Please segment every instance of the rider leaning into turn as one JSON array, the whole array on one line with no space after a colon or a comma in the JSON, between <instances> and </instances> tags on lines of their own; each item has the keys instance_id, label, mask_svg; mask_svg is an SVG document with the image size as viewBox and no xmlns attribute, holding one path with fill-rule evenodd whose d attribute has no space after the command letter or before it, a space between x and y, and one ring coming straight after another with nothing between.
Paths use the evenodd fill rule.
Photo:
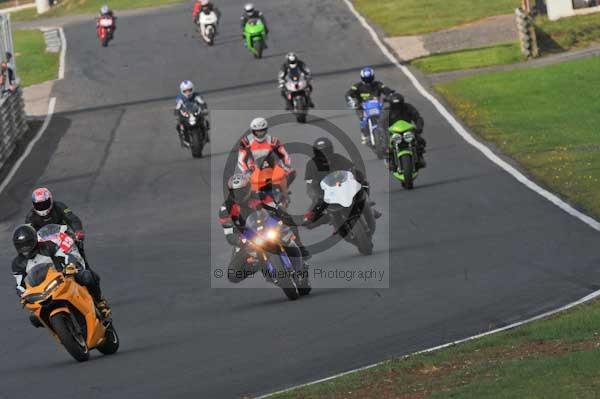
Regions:
<instances>
[{"instance_id":1,"label":"rider leaning into turn","mask_svg":"<svg viewBox=\"0 0 600 399\"><path fill-rule=\"evenodd\" d=\"M281 91L281 95L284 99L286 110L290 110L293 108L292 103L287 96L287 92L285 88L286 77L292 72L299 71L305 74L308 84L309 93L312 93L311 77L311 71L303 61L299 59L295 53L291 52L286 55L285 60L280 69L278 76L279 87ZM309 103L309 107L314 108L314 104L310 95L308 96Z\"/></svg>"},{"instance_id":2,"label":"rider leaning into turn","mask_svg":"<svg viewBox=\"0 0 600 399\"><path fill-rule=\"evenodd\" d=\"M367 144L369 139L368 137L369 133L366 124L363 122L362 117L361 105L364 100L374 97L378 99L382 97L387 96L394 92L394 90L389 88L379 81L375 79L375 74L373 68L369 67L364 67L360 73L361 81L352 85L352 87L346 92L346 97L351 107L357 110L357 114L361 123L361 128L362 136L361 138L362 144Z\"/></svg>"},{"instance_id":3,"label":"rider leaning into turn","mask_svg":"<svg viewBox=\"0 0 600 399\"><path fill-rule=\"evenodd\" d=\"M252 3L249 3L244 6L244 14L240 17L241 23L242 33L242 37L245 37L243 31L248 21L252 19L259 19L263 25L265 30L265 34L269 35L269 30L263 13L256 9Z\"/></svg>"},{"instance_id":4,"label":"rider leaning into turn","mask_svg":"<svg viewBox=\"0 0 600 399\"><path fill-rule=\"evenodd\" d=\"M13 234L13 243L17 252L17 256L12 260L12 273L16 280L16 289L19 296L25 291L25 278L27 275L27 267L29 263L38 264L46 261L51 262L58 271L62 271L65 265L65 259L56 255L58 251L57 245L51 242L47 242L39 243L36 231L31 225L25 224L18 227ZM95 305L102 314L104 318L108 317L111 312L106 300L102 296L100 285L100 277L94 271L83 265L78 265L82 268L75 276L77 283L87 288L94 301ZM34 316L29 318L34 326L40 327L41 325L38 319Z\"/></svg>"},{"instance_id":5,"label":"rider leaning into turn","mask_svg":"<svg viewBox=\"0 0 600 399\"><path fill-rule=\"evenodd\" d=\"M423 154L425 153L426 141L422 136L424 124L424 121L417 109L412 105L406 102L403 96L398 93L393 93L389 98L390 107L389 114L389 125L391 127L395 123L401 120L412 123L415 127L415 134L417 146L417 155L418 157L416 165L419 168L424 168L426 165ZM396 170L395 159L388 159L388 166L390 170Z\"/></svg>"},{"instance_id":6,"label":"rider leaning into turn","mask_svg":"<svg viewBox=\"0 0 600 399\"><path fill-rule=\"evenodd\" d=\"M196 102L201 109L204 119L206 134L207 141L210 141L210 133L209 135L210 125L206 116L208 113L208 106L206 102L200 94L194 91L194 85L190 80L185 80L180 83L180 92L176 98L176 105L174 110L174 114L176 118L176 130L180 138L183 138L185 143L186 141L189 146L189 141L182 116L180 111L184 108Z\"/></svg>"},{"instance_id":7,"label":"rider leaning into turn","mask_svg":"<svg viewBox=\"0 0 600 399\"><path fill-rule=\"evenodd\" d=\"M332 143L327 137L322 137L315 140L313 144L313 156L306 165L305 175L305 179L307 186L307 193L312 201L308 211L304 214L304 224L309 228L313 228L328 222L327 218L322 217L326 207L323 197L324 193L320 186L321 181L328 175L333 172L342 170L351 171L354 175L357 181L367 188L369 186L364 173L355 166L353 162L340 154L334 152L334 148ZM374 217L378 218L381 214L374 209L373 210Z\"/></svg>"},{"instance_id":8,"label":"rider leaning into turn","mask_svg":"<svg viewBox=\"0 0 600 399\"><path fill-rule=\"evenodd\" d=\"M296 238L295 243L305 261L311 256L301 242L299 236L298 229L290 216L273 202L268 203L265 201L255 200L251 198L251 185L247 175L240 173L236 173L229 178L227 183L228 189L228 195L219 210L219 221L223 228L223 231L227 241L234 249L232 258L229 266L228 279L232 282L239 282L246 278L248 273L251 274L257 271L248 268L247 260L248 254L246 246L242 242L242 235L248 216L259 209L264 209L278 217L286 225L291 228Z\"/></svg>"}]
</instances>

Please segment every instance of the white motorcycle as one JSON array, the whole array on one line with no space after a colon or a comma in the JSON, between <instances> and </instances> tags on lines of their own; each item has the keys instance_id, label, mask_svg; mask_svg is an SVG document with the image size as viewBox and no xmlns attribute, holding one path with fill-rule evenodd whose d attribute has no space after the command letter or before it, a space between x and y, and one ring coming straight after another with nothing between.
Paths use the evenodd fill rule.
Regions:
<instances>
[{"instance_id":1,"label":"white motorcycle","mask_svg":"<svg viewBox=\"0 0 600 399\"><path fill-rule=\"evenodd\" d=\"M375 221L368 195L368 188L359 183L350 171L339 170L328 175L320 182L320 186L324 193L323 200L327 206L325 210L329 217L329 222L344 239L357 247L360 253L364 255L371 255L373 250L372 238L376 228Z\"/></svg>"},{"instance_id":2,"label":"white motorcycle","mask_svg":"<svg viewBox=\"0 0 600 399\"><path fill-rule=\"evenodd\" d=\"M218 18L217 14L213 10L207 13L203 11L199 13L198 20L199 28L202 39L211 47L214 43L214 39L216 35L218 22Z\"/></svg>"}]
</instances>

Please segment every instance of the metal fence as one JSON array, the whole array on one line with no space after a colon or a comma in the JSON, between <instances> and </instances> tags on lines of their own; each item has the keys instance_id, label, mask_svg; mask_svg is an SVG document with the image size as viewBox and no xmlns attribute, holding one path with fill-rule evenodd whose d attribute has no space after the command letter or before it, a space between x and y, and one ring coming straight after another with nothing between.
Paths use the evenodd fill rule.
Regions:
<instances>
[{"instance_id":1,"label":"metal fence","mask_svg":"<svg viewBox=\"0 0 600 399\"><path fill-rule=\"evenodd\" d=\"M11 91L7 89L11 82L7 82L6 87L0 87L0 168L2 168L8 158L14 150L16 146L16 142L27 132L27 127L22 90L19 86L13 87ZM10 24L10 17L1 15L0 18L0 60L5 61L10 61L10 66L16 74L15 63L14 59L7 60L6 53L14 54L12 35Z\"/></svg>"}]
</instances>

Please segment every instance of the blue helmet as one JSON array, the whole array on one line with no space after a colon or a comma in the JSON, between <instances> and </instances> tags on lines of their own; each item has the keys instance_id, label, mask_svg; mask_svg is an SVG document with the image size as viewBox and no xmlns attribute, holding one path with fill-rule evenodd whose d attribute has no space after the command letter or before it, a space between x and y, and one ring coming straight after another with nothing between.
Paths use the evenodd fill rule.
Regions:
<instances>
[{"instance_id":1,"label":"blue helmet","mask_svg":"<svg viewBox=\"0 0 600 399\"><path fill-rule=\"evenodd\" d=\"M375 76L373 68L369 67L365 67L360 71L361 80L366 83L370 83L374 81Z\"/></svg>"}]
</instances>

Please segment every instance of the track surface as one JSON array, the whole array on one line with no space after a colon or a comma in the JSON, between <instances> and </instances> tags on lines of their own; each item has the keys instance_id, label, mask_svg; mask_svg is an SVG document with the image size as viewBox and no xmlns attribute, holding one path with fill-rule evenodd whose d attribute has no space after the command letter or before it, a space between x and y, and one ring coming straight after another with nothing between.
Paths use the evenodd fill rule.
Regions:
<instances>
[{"instance_id":1,"label":"track surface","mask_svg":"<svg viewBox=\"0 0 600 399\"><path fill-rule=\"evenodd\" d=\"M194 38L187 5L164 9L159 14L122 18L115 41L105 50L97 43L92 22L65 27L68 44L66 79L54 85L60 112L53 120L51 127L0 199L0 254L5 261L5 278L0 279L0 398L98 398L237 397L271 391L474 334L551 309L595 290L600 279L596 233L531 192L463 142L396 69L391 68L341 1L265 1L260 5L272 23L272 39L264 61L253 61L241 44L237 19L243 2L230 0L221 6L224 18L215 48L207 48ZM368 262L391 262L390 289L317 289L307 298L290 304L277 289L210 289L210 255L219 262L227 258L229 251L214 223L218 197L210 194L209 182L220 172L215 169L253 114L240 111L240 117L223 118L214 132L213 156L197 161L177 146L171 109L179 80L191 77L204 92L213 110L282 108L274 79L285 52L297 50L316 72L314 99L320 109L339 110L333 121L358 139L355 116L344 109L342 95L364 64L376 65L378 77L406 94L425 114L429 165L417 182L417 189L408 193L387 178L381 162L361 148L375 197L386 214L379 225L375 242L377 253ZM96 354L87 364L77 364L41 329L31 328L13 293L13 281L8 269L14 252L9 244L12 229L26 211L29 192L34 185L48 185L83 218L88 232L88 253L114 309L115 323L122 340L122 351L109 359ZM355 249L345 243L311 260L333 269L357 260ZM284 139L310 142L318 133L293 126L275 132ZM301 180L293 188L297 208L304 204ZM257 279L248 285L265 286ZM305 158L297 158L299 170Z\"/></svg>"}]
</instances>

